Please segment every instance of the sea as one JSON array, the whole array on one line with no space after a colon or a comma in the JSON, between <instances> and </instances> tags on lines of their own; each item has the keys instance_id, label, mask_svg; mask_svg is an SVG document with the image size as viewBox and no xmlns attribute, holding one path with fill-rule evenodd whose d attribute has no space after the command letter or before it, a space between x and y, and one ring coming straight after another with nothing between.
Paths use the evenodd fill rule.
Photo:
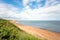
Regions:
<instances>
[{"instance_id":1,"label":"sea","mask_svg":"<svg viewBox=\"0 0 60 40\"><path fill-rule=\"evenodd\" d=\"M43 29L55 32L60 33L60 21L18 21L17 23L30 26Z\"/></svg>"}]
</instances>

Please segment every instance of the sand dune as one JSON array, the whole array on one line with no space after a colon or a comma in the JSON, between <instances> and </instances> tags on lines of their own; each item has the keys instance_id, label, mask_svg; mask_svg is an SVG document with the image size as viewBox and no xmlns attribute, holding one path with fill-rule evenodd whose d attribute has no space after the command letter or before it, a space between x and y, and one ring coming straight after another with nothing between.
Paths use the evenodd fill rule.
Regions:
<instances>
[{"instance_id":1,"label":"sand dune","mask_svg":"<svg viewBox=\"0 0 60 40\"><path fill-rule=\"evenodd\" d=\"M60 40L60 34L58 33L52 32L45 30L39 28L35 28L30 26L20 25L22 24L17 24L16 21L12 20L14 21L9 21L12 23L22 30L28 33L40 38L40 37L43 38L50 40Z\"/></svg>"}]
</instances>

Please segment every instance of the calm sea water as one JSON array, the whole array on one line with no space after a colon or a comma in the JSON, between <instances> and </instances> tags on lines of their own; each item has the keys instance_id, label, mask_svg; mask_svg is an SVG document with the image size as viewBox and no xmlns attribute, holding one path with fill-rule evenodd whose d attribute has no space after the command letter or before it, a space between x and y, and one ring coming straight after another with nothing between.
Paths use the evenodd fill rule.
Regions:
<instances>
[{"instance_id":1,"label":"calm sea water","mask_svg":"<svg viewBox=\"0 0 60 40\"><path fill-rule=\"evenodd\" d=\"M21 24L31 26L44 29L51 31L52 31L60 33L60 21L20 21L17 23Z\"/></svg>"}]
</instances>

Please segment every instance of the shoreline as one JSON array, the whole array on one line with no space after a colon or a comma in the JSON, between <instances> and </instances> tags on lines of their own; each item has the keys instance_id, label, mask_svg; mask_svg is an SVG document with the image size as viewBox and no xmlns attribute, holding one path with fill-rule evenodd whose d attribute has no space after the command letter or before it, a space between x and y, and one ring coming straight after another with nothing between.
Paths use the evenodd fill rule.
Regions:
<instances>
[{"instance_id":1,"label":"shoreline","mask_svg":"<svg viewBox=\"0 0 60 40\"><path fill-rule=\"evenodd\" d=\"M9 21L18 27L18 28L34 36L44 38L50 40L60 40L60 34L53 32L49 31L39 28L37 28L30 26L19 24L17 24L15 20L11 20Z\"/></svg>"}]
</instances>

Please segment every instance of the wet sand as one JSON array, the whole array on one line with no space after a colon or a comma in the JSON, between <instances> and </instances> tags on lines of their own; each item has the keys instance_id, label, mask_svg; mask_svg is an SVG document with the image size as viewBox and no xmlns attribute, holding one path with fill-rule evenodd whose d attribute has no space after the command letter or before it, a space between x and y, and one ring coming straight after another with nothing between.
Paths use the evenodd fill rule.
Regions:
<instances>
[{"instance_id":1,"label":"wet sand","mask_svg":"<svg viewBox=\"0 0 60 40\"><path fill-rule=\"evenodd\" d=\"M29 26L19 24L15 23L17 22L13 20L9 21L18 27L18 28L30 34L40 38L44 38L50 40L60 40L60 34L58 33L53 32L45 30L38 28L36 28Z\"/></svg>"}]
</instances>

